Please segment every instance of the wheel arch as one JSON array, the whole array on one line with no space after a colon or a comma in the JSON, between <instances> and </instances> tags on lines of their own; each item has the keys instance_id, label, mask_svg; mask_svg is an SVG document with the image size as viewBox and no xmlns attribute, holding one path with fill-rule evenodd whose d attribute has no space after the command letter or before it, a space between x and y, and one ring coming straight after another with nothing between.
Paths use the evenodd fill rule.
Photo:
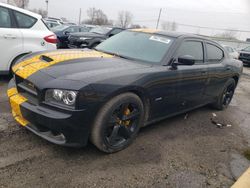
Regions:
<instances>
[{"instance_id":1,"label":"wheel arch","mask_svg":"<svg viewBox=\"0 0 250 188\"><path fill-rule=\"evenodd\" d=\"M11 73L11 69L14 64L15 63L21 58L25 56L26 55L30 54L32 52L24 52L26 53L22 53L18 55L14 58L12 60L10 64L9 65L9 73Z\"/></svg>"},{"instance_id":2,"label":"wheel arch","mask_svg":"<svg viewBox=\"0 0 250 188\"><path fill-rule=\"evenodd\" d=\"M114 92L110 95L106 97L105 98L105 103L110 100L114 97L121 94L126 93L132 93L136 95L142 100L145 110L145 115L144 124L146 123L150 116L150 108L151 104L149 95L147 91L142 87L134 86L130 86L132 87L128 87L122 88Z\"/></svg>"},{"instance_id":3,"label":"wheel arch","mask_svg":"<svg viewBox=\"0 0 250 188\"><path fill-rule=\"evenodd\" d=\"M237 86L239 80L239 76L238 75L234 75L232 78L235 80L236 86Z\"/></svg>"}]
</instances>

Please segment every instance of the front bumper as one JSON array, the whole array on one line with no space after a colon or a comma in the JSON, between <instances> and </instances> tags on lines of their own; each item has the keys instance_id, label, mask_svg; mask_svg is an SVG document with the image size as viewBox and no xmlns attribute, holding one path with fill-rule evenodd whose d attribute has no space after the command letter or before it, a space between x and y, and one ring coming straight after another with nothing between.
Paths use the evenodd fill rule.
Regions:
<instances>
[{"instance_id":1,"label":"front bumper","mask_svg":"<svg viewBox=\"0 0 250 188\"><path fill-rule=\"evenodd\" d=\"M77 147L85 146L87 144L90 131L90 127L92 123L92 119L93 113L87 110L63 110L54 109L45 105L35 105L31 103L24 97L18 93L15 83L12 78L9 84L8 95L10 102L13 116L17 122L31 131L37 135L53 143L60 145L68 146Z\"/></svg>"}]
</instances>

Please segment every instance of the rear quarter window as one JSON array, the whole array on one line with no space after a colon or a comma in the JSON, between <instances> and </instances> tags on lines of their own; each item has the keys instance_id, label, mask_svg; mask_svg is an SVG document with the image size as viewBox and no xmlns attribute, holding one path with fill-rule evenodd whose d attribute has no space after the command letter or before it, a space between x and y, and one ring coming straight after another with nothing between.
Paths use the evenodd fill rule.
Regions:
<instances>
[{"instance_id":1,"label":"rear quarter window","mask_svg":"<svg viewBox=\"0 0 250 188\"><path fill-rule=\"evenodd\" d=\"M207 42L206 46L207 54L207 61L212 62L219 62L224 58L224 54L223 50L222 50L218 47L212 44L208 44Z\"/></svg>"},{"instance_id":2,"label":"rear quarter window","mask_svg":"<svg viewBox=\"0 0 250 188\"><path fill-rule=\"evenodd\" d=\"M19 28L31 28L37 21L37 19L28 15L15 11L14 10L14 14Z\"/></svg>"}]
</instances>

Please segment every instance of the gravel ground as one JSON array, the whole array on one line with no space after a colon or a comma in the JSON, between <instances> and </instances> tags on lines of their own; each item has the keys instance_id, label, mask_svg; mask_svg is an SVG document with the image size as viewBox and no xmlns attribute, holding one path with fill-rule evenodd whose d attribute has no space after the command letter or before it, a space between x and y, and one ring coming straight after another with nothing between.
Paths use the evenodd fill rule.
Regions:
<instances>
[{"instance_id":1,"label":"gravel ground","mask_svg":"<svg viewBox=\"0 0 250 188\"><path fill-rule=\"evenodd\" d=\"M250 146L250 130L249 126L250 120L249 116L250 110L250 68L245 67L243 76L231 105L226 111L215 111L209 107L204 107L190 112L186 119L184 114L160 122L142 129L135 142L127 149L118 153L109 155L99 152L95 147L90 144L86 147L81 149L66 148L54 145L47 142L36 136L17 124L11 116L6 94L6 90L8 78L0 78L0 187L113 187L188 187L192 188L205 187L230 187L249 164L247 160L241 155L244 150ZM217 113L217 121L231 125L230 127L217 128L211 121L212 113Z\"/></svg>"}]
</instances>

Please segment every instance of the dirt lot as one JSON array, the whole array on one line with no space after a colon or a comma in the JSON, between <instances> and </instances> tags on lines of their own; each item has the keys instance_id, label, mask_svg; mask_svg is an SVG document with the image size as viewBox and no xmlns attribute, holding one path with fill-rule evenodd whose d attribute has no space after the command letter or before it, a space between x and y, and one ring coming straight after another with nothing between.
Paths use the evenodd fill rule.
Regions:
<instances>
[{"instance_id":1,"label":"dirt lot","mask_svg":"<svg viewBox=\"0 0 250 188\"><path fill-rule=\"evenodd\" d=\"M189 113L186 120L184 114L161 122L142 129L136 141L127 149L118 153L107 155L100 152L90 144L86 148L79 149L65 148L51 144L39 138L14 122L11 116L9 106L6 95L6 90L8 78L1 78L0 85L0 187L191 187L229 187L233 184L235 180L249 164L247 160L241 155L244 150L250 146L250 129L249 125L250 121L250 68L244 68L244 73L231 106L225 111L221 112L215 111L207 106L196 110ZM214 111L217 115L219 121L231 125L221 129L212 124L210 119Z\"/></svg>"}]
</instances>

